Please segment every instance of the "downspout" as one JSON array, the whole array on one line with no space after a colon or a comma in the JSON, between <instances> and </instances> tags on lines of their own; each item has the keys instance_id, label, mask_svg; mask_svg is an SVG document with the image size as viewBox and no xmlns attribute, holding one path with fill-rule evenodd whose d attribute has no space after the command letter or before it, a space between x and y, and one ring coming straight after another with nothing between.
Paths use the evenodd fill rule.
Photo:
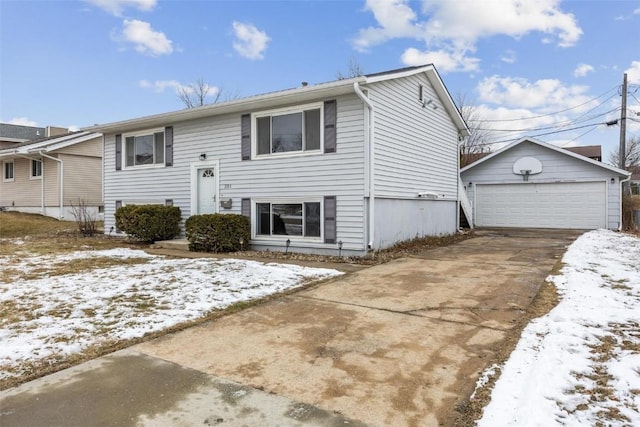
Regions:
<instances>
[{"instance_id":1,"label":"downspout","mask_svg":"<svg viewBox=\"0 0 640 427\"><path fill-rule=\"evenodd\" d=\"M55 161L59 163L60 167L59 182L59 203L60 207L59 214L59 218L62 219L64 218L64 207L63 203L64 197L63 198L64 182L64 165L62 160L51 156L46 154L43 150L40 150L39 153L42 157L48 158ZM44 184L44 162L43 164L43 186ZM44 190L43 192L43 198L44 196Z\"/></svg>"},{"instance_id":2,"label":"downspout","mask_svg":"<svg viewBox=\"0 0 640 427\"><path fill-rule=\"evenodd\" d=\"M629 175L626 179L622 180L619 181L619 190L620 198L619 196L620 204L620 225L618 229L618 231L622 231L623 227L623 208L622 204L624 195L623 191L625 182L629 182L631 179L631 175Z\"/></svg>"},{"instance_id":3,"label":"downspout","mask_svg":"<svg viewBox=\"0 0 640 427\"><path fill-rule=\"evenodd\" d=\"M356 94L366 105L369 111L368 135L369 143L369 156L370 158L369 165L369 238L368 249L373 250L374 246L375 226L374 228L375 216L375 186L374 181L375 164L374 137L375 123L374 106L368 98L362 91L358 82L354 82L354 90Z\"/></svg>"}]
</instances>

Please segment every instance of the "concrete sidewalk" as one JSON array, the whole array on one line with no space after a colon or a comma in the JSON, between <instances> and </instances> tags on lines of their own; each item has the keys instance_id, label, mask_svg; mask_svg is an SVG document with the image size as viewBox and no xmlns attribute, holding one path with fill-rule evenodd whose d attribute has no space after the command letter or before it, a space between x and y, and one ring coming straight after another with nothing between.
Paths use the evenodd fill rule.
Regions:
<instances>
[{"instance_id":1,"label":"concrete sidewalk","mask_svg":"<svg viewBox=\"0 0 640 427\"><path fill-rule=\"evenodd\" d=\"M464 403L474 388L476 378L499 349L502 341L520 317L565 249L581 232L492 230L479 232L477 237L451 246L430 250L419 255L375 266L163 338L157 339L0 393L1 403L0 424L4 427L16 425L118 425L172 425L277 426L318 425L436 426L453 424L456 406Z\"/></svg>"}]
</instances>

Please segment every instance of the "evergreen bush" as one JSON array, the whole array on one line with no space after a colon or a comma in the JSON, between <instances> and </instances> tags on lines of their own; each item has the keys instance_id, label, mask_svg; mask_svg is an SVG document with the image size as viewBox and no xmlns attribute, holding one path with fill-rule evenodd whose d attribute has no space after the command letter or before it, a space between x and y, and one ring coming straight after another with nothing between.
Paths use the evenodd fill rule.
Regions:
<instances>
[{"instance_id":1,"label":"evergreen bush","mask_svg":"<svg viewBox=\"0 0 640 427\"><path fill-rule=\"evenodd\" d=\"M187 219L185 223L186 236L189 242L189 250L200 252L234 252L246 249L251 236L249 219L242 215L234 214L205 214L192 216Z\"/></svg>"},{"instance_id":2,"label":"evergreen bush","mask_svg":"<svg viewBox=\"0 0 640 427\"><path fill-rule=\"evenodd\" d=\"M116 228L130 236L144 242L153 242L161 240L169 240L179 235L180 231L181 212L179 207L159 205L127 205L117 209L115 214L116 222Z\"/></svg>"}]
</instances>

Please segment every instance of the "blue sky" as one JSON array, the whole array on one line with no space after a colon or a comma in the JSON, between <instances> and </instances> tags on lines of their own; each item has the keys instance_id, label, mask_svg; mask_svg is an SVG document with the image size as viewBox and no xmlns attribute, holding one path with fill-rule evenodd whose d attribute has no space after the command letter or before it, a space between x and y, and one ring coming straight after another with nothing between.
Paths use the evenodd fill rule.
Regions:
<instances>
[{"instance_id":1,"label":"blue sky","mask_svg":"<svg viewBox=\"0 0 640 427\"><path fill-rule=\"evenodd\" d=\"M602 144L605 161L619 143L619 127L599 124L620 117L620 87L625 71L629 79L628 114L639 121L628 121L628 136L640 137L640 0L455 0L449 0L218 1L106 0L66 1L0 0L0 122L21 124L80 127L184 109L175 91L202 78L222 100L299 86L303 80L312 84L336 79L338 72L347 73L350 60L356 61L366 74L433 62L452 95L463 94L485 120L482 126L493 129L491 140L501 142L527 134L562 146Z\"/></svg>"}]
</instances>

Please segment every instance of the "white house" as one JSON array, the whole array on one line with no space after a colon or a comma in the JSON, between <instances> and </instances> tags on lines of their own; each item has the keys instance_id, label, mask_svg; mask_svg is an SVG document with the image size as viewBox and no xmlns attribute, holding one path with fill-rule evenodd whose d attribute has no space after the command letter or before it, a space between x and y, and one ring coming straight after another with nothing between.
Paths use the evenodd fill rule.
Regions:
<instances>
[{"instance_id":1,"label":"white house","mask_svg":"<svg viewBox=\"0 0 640 427\"><path fill-rule=\"evenodd\" d=\"M592 229L601 228L620 229L622 224L621 210L621 182L629 179L630 173L562 148L532 138L524 138L501 149L461 169L462 182L473 208L473 223L479 227L506 227Z\"/></svg>"},{"instance_id":2,"label":"white house","mask_svg":"<svg viewBox=\"0 0 640 427\"><path fill-rule=\"evenodd\" d=\"M408 68L275 92L185 110L94 126L88 130L104 132L104 170L105 232L112 231L115 208L128 204L161 203L179 206L184 216L214 212L244 214L250 218L252 226L252 248L259 249L284 250L287 244L292 251L334 254L341 248L342 253L362 254L371 249L377 250L414 237L456 233L458 221L458 140L468 135L468 129L435 68L429 65Z\"/></svg>"}]
</instances>

